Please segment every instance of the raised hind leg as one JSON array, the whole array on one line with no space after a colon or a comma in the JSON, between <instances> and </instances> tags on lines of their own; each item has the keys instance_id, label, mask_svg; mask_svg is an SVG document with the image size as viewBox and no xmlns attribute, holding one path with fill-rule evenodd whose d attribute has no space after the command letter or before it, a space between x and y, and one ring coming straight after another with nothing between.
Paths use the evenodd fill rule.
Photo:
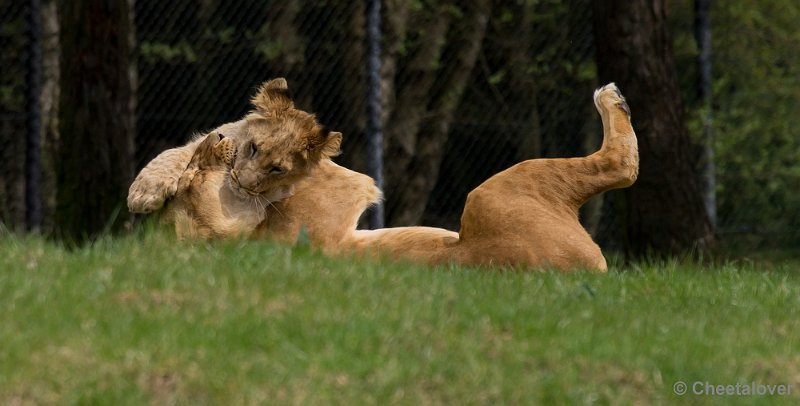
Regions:
<instances>
[{"instance_id":1,"label":"raised hind leg","mask_svg":"<svg viewBox=\"0 0 800 406\"><path fill-rule=\"evenodd\" d=\"M576 191L581 204L593 196L608 190L627 187L633 184L638 177L639 163L638 144L630 119L630 110L624 97L613 82L596 90L594 94L594 102L602 120L604 135L601 150L585 158L577 158L581 164L576 172L576 179L584 183L585 187Z\"/></svg>"},{"instance_id":2,"label":"raised hind leg","mask_svg":"<svg viewBox=\"0 0 800 406\"><path fill-rule=\"evenodd\" d=\"M594 102L601 116L604 135L601 149L588 157L553 159L535 159L522 162L492 177L470 193L465 212L471 201L484 200L480 195L499 195L506 199L519 198L533 199L540 203L542 207L555 209L563 206L577 214L577 209L591 197L608 190L630 186L637 179L639 164L639 157L636 137L630 121L629 108L624 98L613 82L596 90L594 94ZM499 203L505 205L508 201Z\"/></svg>"},{"instance_id":3,"label":"raised hind leg","mask_svg":"<svg viewBox=\"0 0 800 406\"><path fill-rule=\"evenodd\" d=\"M596 90L594 94L594 102L601 116L604 136L600 150L588 157L560 159L536 159L523 162L507 170L508 174L502 173L494 177L513 177L515 184L514 190L509 192L526 194L547 202L565 204L575 211L593 196L608 190L631 186L638 176L639 159L636 135L631 125L629 108L624 98L613 82ZM521 182L527 177L527 182Z\"/></svg>"},{"instance_id":4,"label":"raised hind leg","mask_svg":"<svg viewBox=\"0 0 800 406\"><path fill-rule=\"evenodd\" d=\"M474 262L491 262L540 266L553 266L564 269L578 267L605 269L606 263L600 250L578 221L578 209L589 198L606 190L628 186L634 182L638 173L638 152L636 138L630 123L628 105L613 83L596 90L594 100L603 121L604 138L601 150L587 157L563 159L535 159L520 163L490 178L469 194L462 216L460 238L465 248L463 253Z\"/></svg>"}]
</instances>

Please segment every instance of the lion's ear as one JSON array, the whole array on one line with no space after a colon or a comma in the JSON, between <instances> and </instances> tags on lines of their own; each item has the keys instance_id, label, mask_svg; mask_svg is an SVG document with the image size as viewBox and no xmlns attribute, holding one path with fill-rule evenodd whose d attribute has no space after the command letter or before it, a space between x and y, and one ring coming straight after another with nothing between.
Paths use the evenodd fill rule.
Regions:
<instances>
[{"instance_id":1,"label":"lion's ear","mask_svg":"<svg viewBox=\"0 0 800 406\"><path fill-rule=\"evenodd\" d=\"M316 132L309 136L308 145L309 152L322 158L330 158L339 154L343 136L340 132L330 131L326 129L321 129L320 131Z\"/></svg>"},{"instance_id":2,"label":"lion's ear","mask_svg":"<svg viewBox=\"0 0 800 406\"><path fill-rule=\"evenodd\" d=\"M256 110L263 114L277 113L294 108L294 104L291 98L286 79L282 78L277 78L263 83L257 92L250 101L256 109Z\"/></svg>"}]
</instances>

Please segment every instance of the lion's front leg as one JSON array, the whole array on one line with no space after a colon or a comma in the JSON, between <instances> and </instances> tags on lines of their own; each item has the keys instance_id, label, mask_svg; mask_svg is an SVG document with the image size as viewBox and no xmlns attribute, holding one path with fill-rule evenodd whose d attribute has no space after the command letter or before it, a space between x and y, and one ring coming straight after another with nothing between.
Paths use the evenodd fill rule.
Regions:
<instances>
[{"instance_id":1,"label":"lion's front leg","mask_svg":"<svg viewBox=\"0 0 800 406\"><path fill-rule=\"evenodd\" d=\"M162 152L142 169L130 187L127 201L129 210L135 213L150 213L159 209L163 206L166 200L174 196L178 187L178 181L190 162L198 145L202 142L203 138L198 138L184 146L173 148ZM247 132L245 119L224 124L213 130L235 140L239 140L245 137Z\"/></svg>"},{"instance_id":2,"label":"lion's front leg","mask_svg":"<svg viewBox=\"0 0 800 406\"><path fill-rule=\"evenodd\" d=\"M187 167L196 148L197 141L184 146L170 149L161 153L143 168L130 187L127 201L129 210L135 213L150 213L161 208L166 200L174 196L177 190L179 179Z\"/></svg>"}]
</instances>

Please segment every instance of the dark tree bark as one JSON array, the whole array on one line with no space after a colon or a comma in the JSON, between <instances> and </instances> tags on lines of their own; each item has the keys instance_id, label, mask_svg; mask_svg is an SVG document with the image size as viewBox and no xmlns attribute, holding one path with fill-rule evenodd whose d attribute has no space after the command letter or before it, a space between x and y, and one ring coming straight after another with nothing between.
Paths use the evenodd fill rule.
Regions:
<instances>
[{"instance_id":1,"label":"dark tree bark","mask_svg":"<svg viewBox=\"0 0 800 406\"><path fill-rule=\"evenodd\" d=\"M453 14L454 4L443 4L433 15L432 21L427 22L417 21L422 35L419 45L404 65L406 69L398 74L394 88L396 100L386 125L385 166L387 224L391 226L417 225L422 218L430 193L436 182L451 122L462 96L470 73L475 64L484 36L491 9L489 0L473 1L462 7L460 18Z\"/></svg>"},{"instance_id":2,"label":"dark tree bark","mask_svg":"<svg viewBox=\"0 0 800 406\"><path fill-rule=\"evenodd\" d=\"M632 111L633 126L638 135L641 162L639 180L631 187L615 195L620 210L621 242L627 254L636 257L651 255L659 257L690 252L703 253L709 251L715 239L703 203L702 172L698 170L702 148L691 140L685 121L667 21L665 0L594 0L594 25L596 42L598 74L601 83L615 81L626 96Z\"/></svg>"},{"instance_id":3,"label":"dark tree bark","mask_svg":"<svg viewBox=\"0 0 800 406\"><path fill-rule=\"evenodd\" d=\"M4 146L0 150L0 226L11 231L24 232L25 228L25 178L24 174L25 140L24 120L20 119L16 121L8 120L0 120L0 142Z\"/></svg>"},{"instance_id":4,"label":"dark tree bark","mask_svg":"<svg viewBox=\"0 0 800 406\"><path fill-rule=\"evenodd\" d=\"M42 229L43 234L52 234L54 230L54 222L56 202L56 192L57 188L55 163L57 154L58 138L58 114L60 83L59 78L60 74L59 59L60 54L58 14L57 9L57 0L44 0L42 4L43 45L42 54L42 77L43 81L41 98L42 130L42 179L41 190L43 218Z\"/></svg>"},{"instance_id":5,"label":"dark tree bark","mask_svg":"<svg viewBox=\"0 0 800 406\"><path fill-rule=\"evenodd\" d=\"M0 100L0 154L0 232L3 228L17 232L24 232L26 224L26 202L25 183L26 139L27 134L26 123L26 59L29 55L26 15L28 7L13 1L0 0L0 9L3 13L3 30L0 34L0 64L3 70L0 80L0 85L6 93Z\"/></svg>"},{"instance_id":6,"label":"dark tree bark","mask_svg":"<svg viewBox=\"0 0 800 406\"><path fill-rule=\"evenodd\" d=\"M58 183L56 217L57 233L64 238L79 240L93 237L106 230L112 231L120 227L128 217L124 202L133 174L133 118L131 102L132 85L129 71L132 51L129 34L132 22L128 3L109 0L94 1L86 0L74 0L61 2L61 44L62 56L61 75L60 132L61 140L58 152L57 175Z\"/></svg>"}]
</instances>

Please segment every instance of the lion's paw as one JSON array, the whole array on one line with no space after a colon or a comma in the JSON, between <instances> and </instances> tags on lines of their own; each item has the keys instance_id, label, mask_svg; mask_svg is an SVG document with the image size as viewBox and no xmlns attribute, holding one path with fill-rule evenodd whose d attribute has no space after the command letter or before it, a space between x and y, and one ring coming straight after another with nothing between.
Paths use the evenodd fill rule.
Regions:
<instances>
[{"instance_id":1,"label":"lion's paw","mask_svg":"<svg viewBox=\"0 0 800 406\"><path fill-rule=\"evenodd\" d=\"M235 161L236 156L237 152L237 148L235 142L231 138L220 135L221 139L214 147L214 153L217 158L224 162L227 166L232 167Z\"/></svg>"},{"instance_id":2,"label":"lion's paw","mask_svg":"<svg viewBox=\"0 0 800 406\"><path fill-rule=\"evenodd\" d=\"M130 187L127 201L129 210L134 213L150 213L160 209L168 198L174 196L177 191L178 185L178 179L173 177L159 178L143 177L139 176Z\"/></svg>"}]
</instances>

